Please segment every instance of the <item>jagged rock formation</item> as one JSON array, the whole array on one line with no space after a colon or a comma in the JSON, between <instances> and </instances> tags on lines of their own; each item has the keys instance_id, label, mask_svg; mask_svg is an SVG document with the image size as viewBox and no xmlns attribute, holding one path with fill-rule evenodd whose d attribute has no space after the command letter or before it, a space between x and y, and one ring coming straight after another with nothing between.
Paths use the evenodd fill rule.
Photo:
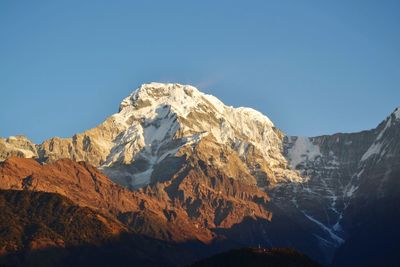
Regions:
<instances>
[{"instance_id":1,"label":"jagged rock formation","mask_svg":"<svg viewBox=\"0 0 400 267\"><path fill-rule=\"evenodd\" d=\"M36 158L38 157L37 150L37 146L24 136L11 136L13 137L4 138L0 138L0 161L4 161L5 159L13 157L28 158Z\"/></svg>"}]
</instances>

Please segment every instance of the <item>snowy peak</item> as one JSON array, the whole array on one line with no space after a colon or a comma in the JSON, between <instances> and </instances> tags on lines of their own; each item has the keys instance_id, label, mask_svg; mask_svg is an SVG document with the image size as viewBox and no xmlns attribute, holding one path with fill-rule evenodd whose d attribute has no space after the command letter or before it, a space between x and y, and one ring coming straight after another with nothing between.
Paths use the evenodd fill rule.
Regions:
<instances>
[{"instance_id":1,"label":"snowy peak","mask_svg":"<svg viewBox=\"0 0 400 267\"><path fill-rule=\"evenodd\" d=\"M148 107L154 107L163 104L168 104L176 108L180 107L184 109L194 104L199 101L201 94L195 87L189 85L185 85L168 83L165 84L161 83L151 83L149 84L144 84L142 85L126 98L122 102L120 106L120 110L132 106L138 109Z\"/></svg>"},{"instance_id":2,"label":"snowy peak","mask_svg":"<svg viewBox=\"0 0 400 267\"><path fill-rule=\"evenodd\" d=\"M226 106L214 96L203 93L193 86L170 83L152 83L144 84L122 101L119 113L113 115L114 120L121 128L129 129L129 135L124 140L132 139L132 136L136 136L135 140L139 140L142 146L150 145L156 140L159 144L169 139L186 138L190 140L206 134L212 135L218 143L236 147L242 150L250 144L257 147L267 155L271 147L275 146L275 152L279 154L280 138L276 132L273 123L261 113L250 108Z\"/></svg>"},{"instance_id":3,"label":"snowy peak","mask_svg":"<svg viewBox=\"0 0 400 267\"><path fill-rule=\"evenodd\" d=\"M276 176L282 179L297 177L295 173L287 171L287 163L281 152L282 135L268 118L259 112L250 108L226 106L214 96L203 93L193 86L173 83L151 83L142 85L121 102L119 113L112 115L112 121L121 129L120 138L115 144L112 153L107 157L107 161L101 166L105 172L117 162L128 164L133 163L139 159L146 162L146 167L143 172L130 175L133 184L140 180L141 184L150 181L149 177L153 173L152 169L163 160L174 155L185 146L197 144L204 136L208 136L220 145L233 148L243 160L246 160L247 154L254 147L262 160L266 162L272 178ZM113 173L108 173L112 177Z\"/></svg>"},{"instance_id":4,"label":"snowy peak","mask_svg":"<svg viewBox=\"0 0 400 267\"><path fill-rule=\"evenodd\" d=\"M196 88L190 85L184 85L176 83L154 83L144 84L142 85L126 98L122 102L120 105L120 111L126 108L143 109L157 109L157 107L165 105L169 106L180 116L186 116L194 109L198 111L204 109L211 111L217 115L223 115L228 112L233 112L241 114L253 120L256 120L261 123L265 123L272 127L273 123L265 116L259 112L253 109L244 107L234 108L231 106L227 106L214 96L202 93Z\"/></svg>"},{"instance_id":5,"label":"snowy peak","mask_svg":"<svg viewBox=\"0 0 400 267\"><path fill-rule=\"evenodd\" d=\"M235 142L239 139L248 139L255 144L261 141L267 141L269 132L271 132L274 125L268 118L259 112L250 108L241 107L237 108L225 105L218 99L214 96L202 93L196 88L190 85L185 85L169 83L151 83L149 84L144 84L123 100L120 106L120 112L114 116L118 120L128 124L133 120L139 120L146 121L156 119L160 125L167 118L169 118L169 123L175 123L174 127L170 126L170 128L177 128L182 136L190 136L194 134L201 134L205 132L212 134L219 143Z\"/></svg>"},{"instance_id":6,"label":"snowy peak","mask_svg":"<svg viewBox=\"0 0 400 267\"><path fill-rule=\"evenodd\" d=\"M214 98L212 102L208 103L208 108L212 108L214 111L223 112L224 104L214 97L206 95L198 91L195 87L188 85L184 85L173 83L151 83L142 85L126 98L122 102L120 106L120 111L132 108L136 110L145 109L149 110L150 109L155 110L161 106L169 106L176 113L180 116L186 116L192 109L197 107L205 102L207 98Z\"/></svg>"}]
</instances>

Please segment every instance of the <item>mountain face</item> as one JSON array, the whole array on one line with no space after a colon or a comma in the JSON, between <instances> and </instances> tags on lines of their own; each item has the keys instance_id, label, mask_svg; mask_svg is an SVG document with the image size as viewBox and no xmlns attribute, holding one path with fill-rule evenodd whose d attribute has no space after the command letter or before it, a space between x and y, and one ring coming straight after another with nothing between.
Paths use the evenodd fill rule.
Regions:
<instances>
[{"instance_id":1,"label":"mountain face","mask_svg":"<svg viewBox=\"0 0 400 267\"><path fill-rule=\"evenodd\" d=\"M92 208L117 220L130 231L162 240L177 242L196 240L209 244L222 237L242 246L278 246L293 247L323 263L340 262L346 253L346 248L362 244L358 230L360 225L366 229L372 228L364 219L370 210L378 210L376 202L381 205L399 196L398 175L400 171L400 110L396 109L389 117L374 129L357 133L312 137L286 136L264 115L250 108L235 108L227 106L214 97L200 92L195 88L187 85L151 83L143 85L122 101L119 111L94 128L69 138L53 138L36 145L23 136L0 139L0 160L5 160L0 167L0 185L2 189L10 189L54 192L66 196L79 205ZM32 158L36 160L19 160L11 157ZM345 244L351 239L354 245Z\"/></svg>"},{"instance_id":2,"label":"mountain face","mask_svg":"<svg viewBox=\"0 0 400 267\"><path fill-rule=\"evenodd\" d=\"M310 179L305 183L292 183L288 185L277 187L270 192L271 198L275 200L277 205L283 207L290 217L304 225L314 224L312 232L318 237L320 245L327 248L325 257L332 259L335 248L344 244L347 239L352 237L353 232L357 232L360 226L377 220L371 218L376 217L383 218L378 206L383 207L382 203L396 200L400 194L400 188L398 180L400 163L400 149L399 145L400 133L400 109L398 108L380 124L374 129L357 133L345 134L338 134L310 138L302 137L286 137L284 153L291 166ZM362 248L365 244L359 243ZM391 203L388 207L394 207Z\"/></svg>"}]
</instances>

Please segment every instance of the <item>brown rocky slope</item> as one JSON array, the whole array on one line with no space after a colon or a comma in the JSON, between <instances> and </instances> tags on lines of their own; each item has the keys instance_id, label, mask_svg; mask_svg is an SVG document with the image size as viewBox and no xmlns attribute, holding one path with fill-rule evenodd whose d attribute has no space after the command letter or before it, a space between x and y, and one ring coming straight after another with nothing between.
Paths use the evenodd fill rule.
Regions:
<instances>
[{"instance_id":1,"label":"brown rocky slope","mask_svg":"<svg viewBox=\"0 0 400 267\"><path fill-rule=\"evenodd\" d=\"M179 266L198 258L201 254L192 244L176 245L131 233L119 222L92 209L80 207L67 198L55 193L37 192L25 190L0 190L0 208L1 212L0 229L0 266L55 266L59 267L66 266L167 266Z\"/></svg>"},{"instance_id":2,"label":"brown rocky slope","mask_svg":"<svg viewBox=\"0 0 400 267\"><path fill-rule=\"evenodd\" d=\"M7 189L52 192L65 196L80 206L87 207L113 218L117 218L133 232L141 234L158 239L177 242L196 240L207 243L216 238L215 229L227 229L242 222L245 217L263 220L269 220L272 216L267 210L268 196L254 186L242 184L231 178L227 177L217 169L199 159L195 164L186 164L168 181L155 183L155 184L133 192L115 184L104 175L89 164L82 162L78 163L68 159L64 159L48 164L41 164L32 159L16 158L10 158L0 164L0 189Z\"/></svg>"}]
</instances>

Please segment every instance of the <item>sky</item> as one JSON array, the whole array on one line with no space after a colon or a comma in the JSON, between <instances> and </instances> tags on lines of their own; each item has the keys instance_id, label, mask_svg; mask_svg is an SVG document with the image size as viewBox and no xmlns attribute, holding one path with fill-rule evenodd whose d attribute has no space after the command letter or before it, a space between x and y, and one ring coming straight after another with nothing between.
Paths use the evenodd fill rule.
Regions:
<instances>
[{"instance_id":1,"label":"sky","mask_svg":"<svg viewBox=\"0 0 400 267\"><path fill-rule=\"evenodd\" d=\"M293 1L282 0L271 1L75 1L0 1L0 137L22 134L37 143L54 136L67 137L93 127L118 110L119 102L141 84L154 81L192 84L202 91L216 96L228 105L252 107L267 115L275 125L289 135L313 136L341 132L351 132L374 128L400 104L400 1L379 0Z\"/></svg>"}]
</instances>

